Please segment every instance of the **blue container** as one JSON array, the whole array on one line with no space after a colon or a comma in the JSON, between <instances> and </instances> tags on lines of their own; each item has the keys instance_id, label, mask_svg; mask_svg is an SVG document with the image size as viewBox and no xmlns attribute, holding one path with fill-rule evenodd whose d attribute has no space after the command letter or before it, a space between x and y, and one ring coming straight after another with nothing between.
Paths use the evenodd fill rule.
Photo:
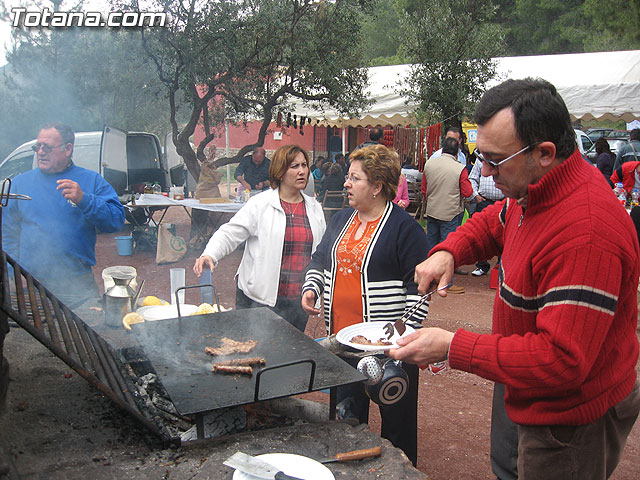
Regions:
<instances>
[{"instance_id":1,"label":"blue container","mask_svg":"<svg viewBox=\"0 0 640 480\"><path fill-rule=\"evenodd\" d=\"M131 256L133 253L133 240L132 236L119 236L115 237L118 254L121 256Z\"/></svg>"}]
</instances>

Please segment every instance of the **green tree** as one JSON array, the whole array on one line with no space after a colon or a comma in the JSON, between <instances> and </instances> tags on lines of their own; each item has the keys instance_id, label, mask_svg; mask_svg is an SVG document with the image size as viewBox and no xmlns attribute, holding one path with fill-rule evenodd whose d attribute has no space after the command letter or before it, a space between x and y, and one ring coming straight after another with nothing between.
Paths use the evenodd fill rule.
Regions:
<instances>
[{"instance_id":1,"label":"green tree","mask_svg":"<svg viewBox=\"0 0 640 480\"><path fill-rule=\"evenodd\" d=\"M287 111L289 98L332 106L347 114L355 114L367 103L362 94L366 81L366 72L352 68L360 63L360 2L356 0L315 1L309 0L237 0L233 1L157 0L157 7L169 13L172 20L167 28L143 30L142 37L147 54L153 62L168 97L170 122L177 151L195 178L199 178L200 164L204 159L204 149L216 136L216 125L221 124L224 118L239 122L256 118L262 122L258 137L253 144L244 146L234 157L216 159L216 167L238 162L248 151L263 144L270 123L278 111ZM206 135L193 151L189 140L200 123ZM179 124L178 112L184 112L186 123Z\"/></svg>"},{"instance_id":2,"label":"green tree","mask_svg":"<svg viewBox=\"0 0 640 480\"><path fill-rule=\"evenodd\" d=\"M364 64L368 66L387 65L404 63L404 59L400 51L403 31L401 26L400 15L395 5L397 0L374 0L363 14L362 31L363 42L362 47Z\"/></svg>"},{"instance_id":3,"label":"green tree","mask_svg":"<svg viewBox=\"0 0 640 480\"><path fill-rule=\"evenodd\" d=\"M519 55L568 53L584 51L584 43L589 31L590 20L585 16L583 9L584 0L516 0L515 7L515 14L518 20L517 27L511 28L511 35L515 43L514 47Z\"/></svg>"},{"instance_id":4,"label":"green tree","mask_svg":"<svg viewBox=\"0 0 640 480\"><path fill-rule=\"evenodd\" d=\"M451 118L453 124L459 124L462 116L471 114L473 107L483 92L487 83L495 74L495 65L490 58L502 52L503 42L501 29L491 22L495 8L492 0L433 0L427 3L403 0L405 13L403 27L406 33L404 47L410 60L414 64L406 81L409 86L402 92L418 104L417 114L426 124Z\"/></svg>"},{"instance_id":5,"label":"green tree","mask_svg":"<svg viewBox=\"0 0 640 480\"><path fill-rule=\"evenodd\" d=\"M640 0L611 0L604 2L597 0L585 0L584 5L584 12L592 21L592 26L585 42L585 49L589 51L602 51L636 49L640 48Z\"/></svg>"}]
</instances>

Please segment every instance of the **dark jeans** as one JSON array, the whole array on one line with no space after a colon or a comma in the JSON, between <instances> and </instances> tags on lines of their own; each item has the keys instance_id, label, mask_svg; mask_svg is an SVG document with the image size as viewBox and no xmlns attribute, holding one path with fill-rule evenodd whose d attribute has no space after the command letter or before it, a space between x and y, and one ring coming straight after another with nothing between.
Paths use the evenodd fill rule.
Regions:
<instances>
[{"instance_id":1,"label":"dark jeans","mask_svg":"<svg viewBox=\"0 0 640 480\"><path fill-rule=\"evenodd\" d=\"M486 200L475 204L475 210L473 214L478 213L490 205L494 204L496 202L491 200ZM486 273L488 273L491 267L490 263L487 261L481 261L476 263L476 267L482 269Z\"/></svg>"},{"instance_id":2,"label":"dark jeans","mask_svg":"<svg viewBox=\"0 0 640 480\"><path fill-rule=\"evenodd\" d=\"M572 426L563 425L539 426L516 425L508 419L504 410L504 386L496 383L494 389L491 435L491 460L493 472L501 479L538 480L603 480L609 478L618 464L629 434L640 412L640 384L636 382L630 394L595 421L586 425ZM515 459L518 468L513 468Z\"/></svg>"},{"instance_id":3,"label":"dark jeans","mask_svg":"<svg viewBox=\"0 0 640 480\"><path fill-rule=\"evenodd\" d=\"M382 419L381 436L389 440L395 446L403 451L415 467L417 460L417 411L419 370L417 366L403 363L402 367L407 373L409 380L408 390L403 398L393 405L379 405L380 414ZM368 423L370 400L365 391L363 382L342 386L337 388L338 419L351 418L358 419L360 423ZM343 359L355 368L359 359Z\"/></svg>"},{"instance_id":4,"label":"dark jeans","mask_svg":"<svg viewBox=\"0 0 640 480\"><path fill-rule=\"evenodd\" d=\"M517 465L518 457L518 427L515 423L511 421L507 415L504 404L505 384L495 383L493 393L492 413L490 439L491 440L490 451L490 457L492 470L498 480L518 480L518 475Z\"/></svg>"},{"instance_id":5,"label":"dark jeans","mask_svg":"<svg viewBox=\"0 0 640 480\"><path fill-rule=\"evenodd\" d=\"M464 211L457 215L452 219L448 221L439 220L432 217L427 216L427 236L428 246L427 251L429 251L438 244L446 239L449 233L453 232L459 226L464 214Z\"/></svg>"},{"instance_id":6,"label":"dark jeans","mask_svg":"<svg viewBox=\"0 0 640 480\"><path fill-rule=\"evenodd\" d=\"M576 426L519 426L518 469L520 480L546 480L550 479L575 480L603 480L610 477L618 464L629 434L638 416L640 409L640 393L638 381L630 394L593 423Z\"/></svg>"},{"instance_id":7,"label":"dark jeans","mask_svg":"<svg viewBox=\"0 0 640 480\"><path fill-rule=\"evenodd\" d=\"M278 298L274 307L270 307L267 305L256 302L246 296L243 291L236 286L236 310L247 308L268 307L275 313L300 330L304 332L308 320L308 316L301 307L301 299L294 299Z\"/></svg>"}]
</instances>

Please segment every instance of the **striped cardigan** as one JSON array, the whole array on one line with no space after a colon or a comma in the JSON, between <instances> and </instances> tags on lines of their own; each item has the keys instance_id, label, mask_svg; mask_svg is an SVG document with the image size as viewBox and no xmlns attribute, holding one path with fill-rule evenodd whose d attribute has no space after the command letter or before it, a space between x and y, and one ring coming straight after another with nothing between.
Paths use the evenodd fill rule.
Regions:
<instances>
[{"instance_id":1,"label":"striped cardigan","mask_svg":"<svg viewBox=\"0 0 640 480\"><path fill-rule=\"evenodd\" d=\"M427 258L427 239L424 230L412 217L395 204L389 202L365 252L362 264L361 292L353 292L353 296L362 296L363 321L393 321L397 319L420 298L414 279L414 267ZM323 294L324 304L324 316L327 328L327 332L331 332L333 292L337 270L336 251L339 243L357 212L352 208L347 208L334 215L308 267L302 291L312 290L318 299ZM424 303L411 318L412 322L421 323L428 313L428 302Z\"/></svg>"}]
</instances>

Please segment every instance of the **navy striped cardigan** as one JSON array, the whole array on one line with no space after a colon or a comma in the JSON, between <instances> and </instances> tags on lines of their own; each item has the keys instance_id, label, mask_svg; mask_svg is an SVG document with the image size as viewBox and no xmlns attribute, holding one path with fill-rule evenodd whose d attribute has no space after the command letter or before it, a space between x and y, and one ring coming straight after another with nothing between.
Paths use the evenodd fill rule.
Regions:
<instances>
[{"instance_id":1,"label":"navy striped cardigan","mask_svg":"<svg viewBox=\"0 0 640 480\"><path fill-rule=\"evenodd\" d=\"M414 267L427 258L427 238L423 229L416 220L395 204L388 202L378 226L374 232L363 259L361 281L363 321L393 321L397 319L420 298L414 279ZM336 254L339 243L357 212L350 207L335 214L332 218L322 239L315 252L307 269L302 291L312 290L318 299L323 294L324 304L324 316L328 333L331 332L333 292L337 270ZM424 303L410 319L415 322L422 322L428 312L428 302Z\"/></svg>"}]
</instances>

